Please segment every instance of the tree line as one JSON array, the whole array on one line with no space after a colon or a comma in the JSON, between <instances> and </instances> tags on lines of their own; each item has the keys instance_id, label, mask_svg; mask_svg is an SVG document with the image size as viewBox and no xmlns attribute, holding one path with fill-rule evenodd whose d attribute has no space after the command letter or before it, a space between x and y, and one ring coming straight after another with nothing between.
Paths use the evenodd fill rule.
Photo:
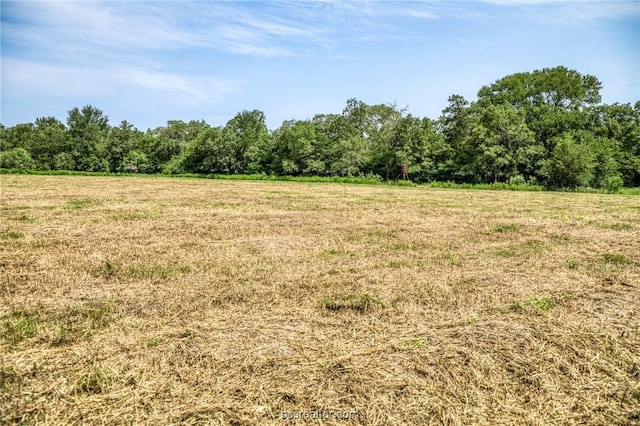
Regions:
<instances>
[{"instance_id":1,"label":"tree line","mask_svg":"<svg viewBox=\"0 0 640 426\"><path fill-rule=\"evenodd\" d=\"M447 106L437 119L416 117L394 104L369 105L357 99L350 99L341 113L319 114L308 120L288 120L271 132L267 127L264 112L256 110L240 112L223 126L214 127L203 121L171 120L164 126L142 132L126 121L112 127L103 111L90 105L70 110L65 124L53 117L38 118L34 122L7 127L0 125L0 167L39 170L62 170L140 173L263 174L302 176L368 176L389 180L407 178L415 182L446 181L458 183L487 183L538 184L550 189L584 187L615 189L640 186L640 103L602 105L600 91L602 86L597 78L561 66L509 75L480 89L476 101L470 102L460 95L450 95Z\"/></svg>"}]
</instances>

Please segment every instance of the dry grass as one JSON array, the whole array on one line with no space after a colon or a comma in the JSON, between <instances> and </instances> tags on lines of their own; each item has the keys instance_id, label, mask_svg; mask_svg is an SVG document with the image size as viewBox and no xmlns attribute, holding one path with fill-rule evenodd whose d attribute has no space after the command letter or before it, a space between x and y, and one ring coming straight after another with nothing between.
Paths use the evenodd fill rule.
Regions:
<instances>
[{"instance_id":1,"label":"dry grass","mask_svg":"<svg viewBox=\"0 0 640 426\"><path fill-rule=\"evenodd\" d=\"M0 401L2 422L61 424L295 424L304 420L282 420L282 413L324 411L359 413L349 419L327 418L316 424L638 424L640 417L640 198L611 195L499 192L313 184L152 178L1 176Z\"/></svg>"}]
</instances>

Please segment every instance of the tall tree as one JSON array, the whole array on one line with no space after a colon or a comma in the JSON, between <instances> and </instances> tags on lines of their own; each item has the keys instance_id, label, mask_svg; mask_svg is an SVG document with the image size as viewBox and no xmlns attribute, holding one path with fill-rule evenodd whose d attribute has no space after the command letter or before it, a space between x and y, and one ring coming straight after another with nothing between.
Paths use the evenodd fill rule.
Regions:
<instances>
[{"instance_id":1,"label":"tall tree","mask_svg":"<svg viewBox=\"0 0 640 426\"><path fill-rule=\"evenodd\" d=\"M465 137L469 139L465 145L473 150L473 162L475 174L484 182L491 182L504 181L516 176L521 176L531 171L542 158L532 155L536 152L530 149L535 143L534 134L528 128L525 121L524 112L516 110L512 105L505 102L499 105L490 105L484 108L474 107L479 109L478 113L472 116L470 132Z\"/></svg>"},{"instance_id":2,"label":"tall tree","mask_svg":"<svg viewBox=\"0 0 640 426\"><path fill-rule=\"evenodd\" d=\"M72 149L69 137L68 136L66 126L61 122L53 117L42 117L35 120L35 131L34 138L29 150L34 159L37 168L48 170L55 168L54 157L61 153L69 153Z\"/></svg>"},{"instance_id":3,"label":"tall tree","mask_svg":"<svg viewBox=\"0 0 640 426\"><path fill-rule=\"evenodd\" d=\"M468 141L467 137L470 129L470 104L463 96L454 94L448 98L448 103L437 123L438 132L444 137L444 145L441 150L447 151L450 149L450 157L443 159L446 164L438 164L439 171L438 178L442 180L461 182L472 180L473 176L472 164L475 153L472 148L464 145Z\"/></svg>"},{"instance_id":4,"label":"tall tree","mask_svg":"<svg viewBox=\"0 0 640 426\"><path fill-rule=\"evenodd\" d=\"M298 175L318 173L324 174L324 164L321 165L315 162L318 158L316 149L316 136L314 124L309 120L304 121L290 120L283 122L281 127L273 133L272 169L276 174L291 175Z\"/></svg>"},{"instance_id":5,"label":"tall tree","mask_svg":"<svg viewBox=\"0 0 640 426\"><path fill-rule=\"evenodd\" d=\"M190 143L185 152L185 166L187 171L198 173L215 174L230 174L237 173L237 160L235 156L237 140L235 135L229 128L209 127L199 133L198 137Z\"/></svg>"},{"instance_id":6,"label":"tall tree","mask_svg":"<svg viewBox=\"0 0 640 426\"><path fill-rule=\"evenodd\" d=\"M618 170L626 186L640 186L640 100L633 106L629 104L600 105L589 109L589 128L596 137L608 140L607 145L611 147L612 154L618 166Z\"/></svg>"},{"instance_id":7,"label":"tall tree","mask_svg":"<svg viewBox=\"0 0 640 426\"><path fill-rule=\"evenodd\" d=\"M69 111L67 121L69 135L76 167L80 170L89 171L108 171L109 166L106 156L106 141L109 129L109 119L101 110L90 105L86 105L80 109L76 107Z\"/></svg>"},{"instance_id":8,"label":"tall tree","mask_svg":"<svg viewBox=\"0 0 640 426\"><path fill-rule=\"evenodd\" d=\"M234 144L235 150L233 154L236 160L236 164L234 167L235 173L258 173L264 171L263 163L270 135L266 125L266 116L262 111L256 110L249 111L243 110L230 120L226 125L227 130L234 135Z\"/></svg>"},{"instance_id":9,"label":"tall tree","mask_svg":"<svg viewBox=\"0 0 640 426\"><path fill-rule=\"evenodd\" d=\"M131 124L126 121L122 121L118 127L114 127L110 130L107 141L107 157L109 164L109 170L114 173L122 172L126 171L126 164L125 160L136 144L136 140L142 137L142 133Z\"/></svg>"},{"instance_id":10,"label":"tall tree","mask_svg":"<svg viewBox=\"0 0 640 426\"><path fill-rule=\"evenodd\" d=\"M553 188L574 188L580 186L587 186L593 177L594 167L594 156L587 144L581 143L570 133L567 133L555 138L553 150L550 157L545 160L542 169L542 173L547 177L546 186Z\"/></svg>"}]
</instances>

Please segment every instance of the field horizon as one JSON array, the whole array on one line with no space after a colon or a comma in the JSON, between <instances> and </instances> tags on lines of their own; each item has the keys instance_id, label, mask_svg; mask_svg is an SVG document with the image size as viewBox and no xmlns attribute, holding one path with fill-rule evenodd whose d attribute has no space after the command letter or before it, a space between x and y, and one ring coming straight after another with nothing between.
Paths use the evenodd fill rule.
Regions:
<instances>
[{"instance_id":1,"label":"field horizon","mask_svg":"<svg viewBox=\"0 0 640 426\"><path fill-rule=\"evenodd\" d=\"M640 422L640 197L612 194L494 191L351 184L126 177L0 175L0 418L2 423L217 424L295 424L300 423L389 425L400 424L631 424Z\"/></svg>"}]
</instances>

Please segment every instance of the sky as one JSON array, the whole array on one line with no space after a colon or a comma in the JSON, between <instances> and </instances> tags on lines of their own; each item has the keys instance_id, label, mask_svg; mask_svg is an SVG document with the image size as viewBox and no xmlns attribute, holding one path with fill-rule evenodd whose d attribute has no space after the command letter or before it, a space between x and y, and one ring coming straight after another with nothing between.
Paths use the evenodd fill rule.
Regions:
<instances>
[{"instance_id":1,"label":"sky","mask_svg":"<svg viewBox=\"0 0 640 426\"><path fill-rule=\"evenodd\" d=\"M17 1L1 1L1 123L10 126L52 116L65 123L69 109L90 105L101 109L115 126L125 119L142 131L166 125L168 120L204 120L212 126L222 126L240 111L257 109L265 112L269 129L278 128L285 119L305 120L322 113L340 113L351 97L369 104L396 104L415 116L437 118L446 106L449 95L459 94L473 102L479 89L507 75L561 65L599 78L603 103L634 103L640 99L640 0L610 1L496 0L456 1L376 1L368 0L264 1Z\"/></svg>"}]
</instances>

